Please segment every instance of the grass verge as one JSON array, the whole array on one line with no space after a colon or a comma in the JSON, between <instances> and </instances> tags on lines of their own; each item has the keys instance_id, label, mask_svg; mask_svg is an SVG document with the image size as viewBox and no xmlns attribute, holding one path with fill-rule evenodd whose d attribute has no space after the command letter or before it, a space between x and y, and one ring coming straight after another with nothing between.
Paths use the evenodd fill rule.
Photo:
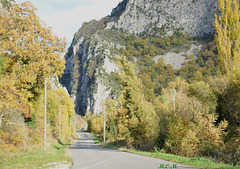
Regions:
<instances>
[{"instance_id":1,"label":"grass verge","mask_svg":"<svg viewBox=\"0 0 240 169\"><path fill-rule=\"evenodd\" d=\"M99 137L94 134L93 133L93 137L94 141L96 144L107 148L114 149L126 152L137 154L150 157L156 158L177 163L194 167L201 169L240 169L240 166L233 166L225 164L219 163L214 162L208 159L202 158L188 158L171 154L168 154L157 151L155 152L149 152L131 149L122 148L115 143L103 143Z\"/></svg>"},{"instance_id":2,"label":"grass verge","mask_svg":"<svg viewBox=\"0 0 240 169\"><path fill-rule=\"evenodd\" d=\"M63 164L68 164L72 162L72 159L69 152L68 148L70 144L66 143L59 142L57 143L50 145L52 146L47 147L47 151L45 152L42 150L30 150L8 153L10 152L0 152L0 168L5 169L5 168L9 169L32 168L46 168L55 167L56 165ZM41 149L43 148L38 148Z\"/></svg>"}]
</instances>

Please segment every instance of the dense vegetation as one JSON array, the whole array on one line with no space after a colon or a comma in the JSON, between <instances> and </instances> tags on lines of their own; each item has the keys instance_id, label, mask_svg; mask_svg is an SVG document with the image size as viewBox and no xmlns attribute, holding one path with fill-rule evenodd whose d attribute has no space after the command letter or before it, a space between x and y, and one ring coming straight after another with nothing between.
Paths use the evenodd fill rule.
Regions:
<instances>
[{"instance_id":1,"label":"dense vegetation","mask_svg":"<svg viewBox=\"0 0 240 169\"><path fill-rule=\"evenodd\" d=\"M18 150L25 150L30 147L40 146L40 150L43 144L44 114L44 84L45 78L48 78L47 89L47 141L57 139L69 141L73 138L71 134L73 130L73 120L70 121L74 114L74 105L72 100L65 90L59 86L57 76L61 76L65 67L65 60L61 55L64 51L66 42L54 35L51 30L40 20L36 14L36 9L32 6L30 2L25 2L21 4L9 3L10 1L2 0L3 5L0 9L0 147L1 155L0 159L4 159L4 154ZM61 131L59 131L59 121L61 121ZM59 109L62 112L59 119Z\"/></svg>"},{"instance_id":2,"label":"dense vegetation","mask_svg":"<svg viewBox=\"0 0 240 169\"><path fill-rule=\"evenodd\" d=\"M90 130L103 136L103 119L106 118L106 137L108 141L113 141L125 146L143 149L157 149L161 151L187 157L205 157L234 165L239 165L240 157L240 125L239 121L240 113L239 101L240 87L239 76L240 68L239 62L240 36L240 25L239 21L240 17L239 4L239 0L219 0L219 7L221 15L216 15L215 25L216 33L215 37L207 36L203 38L192 38L180 32L175 33L169 37L143 37L136 35L128 35L124 33L119 34L126 48L121 49L122 58L115 62L121 70L121 74L112 74L115 84L119 84L119 90L116 99L111 99L106 102L106 106L105 113L95 116L89 117L88 120ZM160 59L156 63L153 59L154 56L171 51L179 52L189 50L189 44L194 42L204 44L202 50L196 55L186 56L186 60L182 68L178 70L169 65L164 64L164 60ZM133 62L137 63L135 66Z\"/></svg>"}]
</instances>

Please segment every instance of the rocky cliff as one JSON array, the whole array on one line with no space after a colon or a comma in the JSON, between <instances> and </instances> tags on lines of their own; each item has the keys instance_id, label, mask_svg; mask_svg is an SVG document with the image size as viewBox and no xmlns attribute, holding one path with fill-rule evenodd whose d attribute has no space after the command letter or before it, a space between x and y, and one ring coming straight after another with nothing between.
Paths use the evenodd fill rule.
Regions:
<instances>
[{"instance_id":1,"label":"rocky cliff","mask_svg":"<svg viewBox=\"0 0 240 169\"><path fill-rule=\"evenodd\" d=\"M111 15L103 18L99 21L94 20L84 24L75 35L72 43L66 55L66 68L60 81L67 89L70 94L75 98L76 110L77 113L83 115L88 111L96 114L102 111L105 100L113 95L114 91L114 86L110 83L111 73L119 70L114 63L114 59L121 54L121 49L126 48L126 42L122 35L123 33L127 35L133 34L137 37L145 37L152 36L157 37L171 35L176 31L180 31L188 34L192 36L203 36L206 34L213 34L214 29L212 24L214 20L214 13L217 8L217 0L123 0L117 7L113 9ZM180 59L175 59L179 54L172 52L168 52L163 55L157 55L153 58L156 62L161 56L176 68L180 68L184 60L185 54L195 54L197 50L201 50L201 45L195 46L191 45L190 49L183 51L180 55Z\"/></svg>"},{"instance_id":2,"label":"rocky cliff","mask_svg":"<svg viewBox=\"0 0 240 169\"><path fill-rule=\"evenodd\" d=\"M113 10L111 14L110 27L113 25L118 28L122 28L127 31L133 33L140 33L144 32L150 33L154 33L155 30L160 28L163 32L167 34L172 34L177 28L187 33L192 36L202 36L208 33L213 33L214 29L212 24L214 20L214 16L213 14L217 8L217 0L124 0L115 8Z\"/></svg>"}]
</instances>

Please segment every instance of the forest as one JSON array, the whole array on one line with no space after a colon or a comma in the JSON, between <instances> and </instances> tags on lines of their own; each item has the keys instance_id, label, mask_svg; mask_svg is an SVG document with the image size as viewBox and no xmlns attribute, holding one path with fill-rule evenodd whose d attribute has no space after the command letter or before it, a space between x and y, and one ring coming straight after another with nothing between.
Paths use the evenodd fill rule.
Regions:
<instances>
[{"instance_id":1,"label":"forest","mask_svg":"<svg viewBox=\"0 0 240 169\"><path fill-rule=\"evenodd\" d=\"M89 131L100 135L102 139L106 137L107 142L112 142L124 147L150 151L152 150L179 155L186 157L203 157L226 163L233 165L239 165L240 159L240 125L239 121L240 115L240 49L240 20L239 0L218 0L220 13L215 15L214 27L216 32L214 36L210 35L201 38L195 37L191 37L186 34L176 31L172 36L158 37L148 37L131 34L121 33L120 35L124 40L126 47L121 49L121 57L115 60L116 63L121 71L120 73L112 73L112 83L118 86L117 94L115 94L115 98L107 100L105 106L105 111L97 115L91 115L90 111L87 118L89 126ZM170 65L166 65L161 57L156 63L153 59L154 56L172 51L179 52L184 49L189 48L189 43L193 41L204 44L197 56L187 56L182 69L175 69ZM104 120L106 124L105 135L103 126Z\"/></svg>"}]
</instances>

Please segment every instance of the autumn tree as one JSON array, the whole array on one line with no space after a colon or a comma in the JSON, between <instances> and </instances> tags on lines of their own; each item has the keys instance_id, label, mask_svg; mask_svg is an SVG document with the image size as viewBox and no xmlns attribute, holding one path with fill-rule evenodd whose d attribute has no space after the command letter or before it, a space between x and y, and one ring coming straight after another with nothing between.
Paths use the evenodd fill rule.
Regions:
<instances>
[{"instance_id":1,"label":"autumn tree","mask_svg":"<svg viewBox=\"0 0 240 169\"><path fill-rule=\"evenodd\" d=\"M60 55L64 50L65 46L65 42L53 34L50 28L46 27L36 14L36 8L34 8L30 2L25 2L19 5L13 5L9 12L1 7L0 14L0 26L1 60L5 60L5 74L11 74L15 79L15 86L19 93L22 98L22 102L24 102L30 108L23 113L28 117L31 116L31 100L37 99L43 87L44 82L44 78L50 77L54 75L60 76L63 72L64 66L64 58Z\"/></svg>"},{"instance_id":2,"label":"autumn tree","mask_svg":"<svg viewBox=\"0 0 240 169\"><path fill-rule=\"evenodd\" d=\"M216 31L215 40L216 41L219 55L219 63L222 73L226 73L229 77L233 77L237 74L239 74L240 62L240 19L239 4L239 0L218 0L219 8L221 15L218 16L215 12L215 21L214 26Z\"/></svg>"},{"instance_id":3,"label":"autumn tree","mask_svg":"<svg viewBox=\"0 0 240 169\"><path fill-rule=\"evenodd\" d=\"M196 88L204 87L200 90L205 90L209 86L203 83L194 85L190 85L186 83L186 81L176 77L175 81L169 83L167 88L162 90L162 95L158 97L154 103L157 114L160 120L158 128L160 137L156 140L161 149L162 148L165 147L169 152L180 155L189 157L193 156L204 155L210 155L217 152L220 147L224 147L224 138L225 130L227 126L227 122L223 121L216 125L217 115L213 112L209 112L209 105L205 103L208 99L212 97L212 93L208 90L201 94L197 92Z\"/></svg>"},{"instance_id":4,"label":"autumn tree","mask_svg":"<svg viewBox=\"0 0 240 169\"><path fill-rule=\"evenodd\" d=\"M0 128L1 128L3 120L3 117L10 114L11 113L18 111L18 94L16 88L15 88L13 79L10 78L10 77L6 77L3 79L4 78L0 78Z\"/></svg>"},{"instance_id":5,"label":"autumn tree","mask_svg":"<svg viewBox=\"0 0 240 169\"><path fill-rule=\"evenodd\" d=\"M73 133L73 122L74 110L75 106L73 100L64 88L54 88L52 85L53 81L48 80L50 81L47 84L47 120L49 128L48 131L47 129L49 135L59 139L66 140L70 140L71 138L70 132ZM32 121L26 121L31 124L29 125L32 126L36 126L36 130L39 130L39 134L43 137L43 130L40 130L43 128L44 110L44 93L40 95L38 100L34 101L33 110L33 117L35 118L27 119ZM61 134L61 138L58 137L59 131ZM60 125L60 132L59 129L59 123ZM71 132L70 131L70 126L72 126L71 128Z\"/></svg>"},{"instance_id":6,"label":"autumn tree","mask_svg":"<svg viewBox=\"0 0 240 169\"><path fill-rule=\"evenodd\" d=\"M219 56L220 67L223 74L227 80L227 86L223 92L219 94L218 103L218 111L220 119L226 119L229 121L228 132L229 133L225 141L228 146L228 150L229 156L235 156L230 158L233 164L236 165L240 160L239 150L240 148L238 142L240 135L240 125L239 121L240 113L240 101L239 103L240 95L240 87L239 89L240 81L240 19L239 0L219 0L219 9L222 15L218 16L215 13L215 24L214 24L216 31L215 39L218 48Z\"/></svg>"},{"instance_id":7,"label":"autumn tree","mask_svg":"<svg viewBox=\"0 0 240 169\"><path fill-rule=\"evenodd\" d=\"M42 140L41 138L43 131L42 115L43 111L43 93L44 79L47 78L59 76L63 73L65 60L61 55L64 51L66 42L54 35L50 28L47 27L39 18L36 14L36 8L33 7L30 2L25 2L19 5L14 3L8 3L12 0L1 0L2 5L0 8L0 147L4 149L10 147L14 147L20 149L29 144L41 144ZM58 120L56 117L55 112L60 106L60 96L62 96L62 125L66 125L62 132L65 138L71 138L69 134L69 118L73 115L74 109L74 104L67 92L60 89L51 93L48 99L48 120L51 122L49 127L54 128L52 124ZM10 8L6 9L2 7L7 7L11 4Z\"/></svg>"},{"instance_id":8,"label":"autumn tree","mask_svg":"<svg viewBox=\"0 0 240 169\"><path fill-rule=\"evenodd\" d=\"M121 70L120 76L121 82L121 94L119 97L119 105L117 111L117 127L118 139L122 139L126 141L130 146L140 147L149 141L153 140L155 130L154 130L156 123L156 115L152 104L146 101L143 92L143 88L141 80L137 77L136 68L133 64L126 59L126 57L122 57L124 58L119 59L119 66Z\"/></svg>"}]
</instances>

